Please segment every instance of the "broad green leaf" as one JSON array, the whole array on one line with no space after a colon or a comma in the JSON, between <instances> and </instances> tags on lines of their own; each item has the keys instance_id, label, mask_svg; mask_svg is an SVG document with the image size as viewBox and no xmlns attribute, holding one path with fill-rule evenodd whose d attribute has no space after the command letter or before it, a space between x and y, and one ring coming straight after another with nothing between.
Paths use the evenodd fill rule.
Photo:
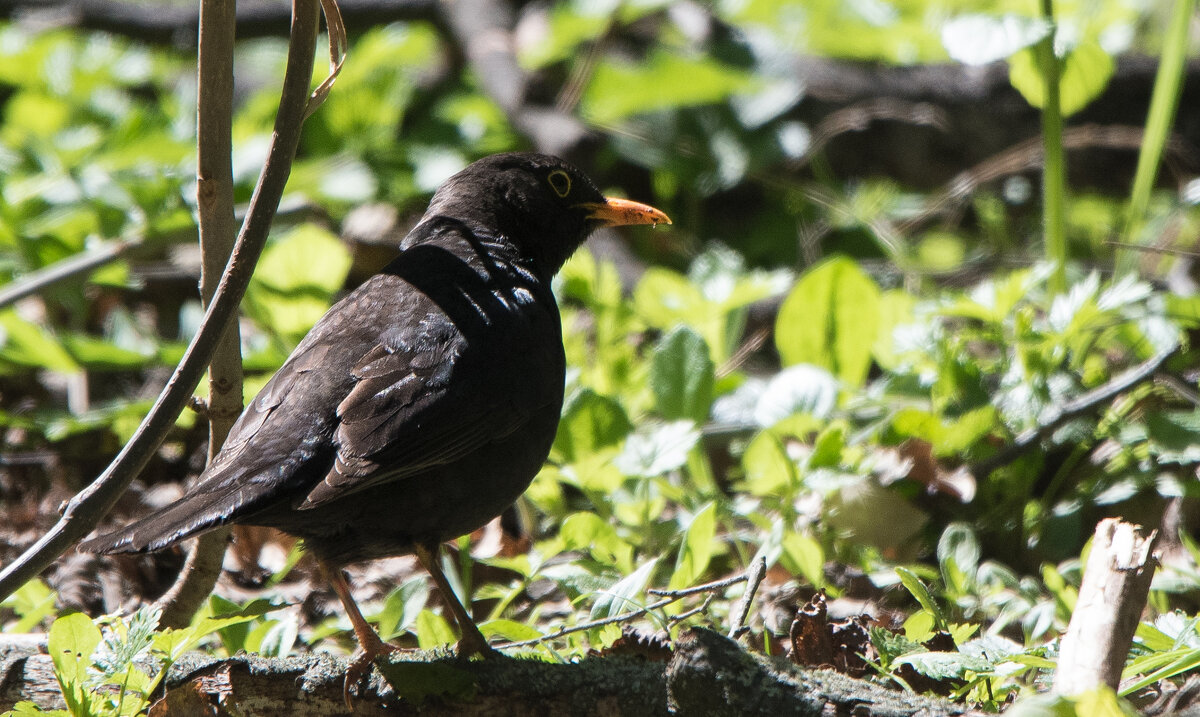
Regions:
<instances>
[{"instance_id":1,"label":"broad green leaf","mask_svg":"<svg viewBox=\"0 0 1200 717\"><path fill-rule=\"evenodd\" d=\"M47 648L55 668L55 674L70 712L76 715L91 715L91 692L85 686L93 655L102 638L101 631L88 616L81 613L73 613L56 619L49 630Z\"/></svg>"},{"instance_id":2,"label":"broad green leaf","mask_svg":"<svg viewBox=\"0 0 1200 717\"><path fill-rule=\"evenodd\" d=\"M896 289L884 291L879 304L879 319L876 337L872 345L872 356L884 369L893 370L901 363L894 346L894 334L897 327L913 323L916 299L911 293Z\"/></svg>"},{"instance_id":3,"label":"broad green leaf","mask_svg":"<svg viewBox=\"0 0 1200 717\"><path fill-rule=\"evenodd\" d=\"M628 434L632 426L623 408L614 400L600 395L588 389L583 389L572 395L563 407L563 415L553 448L556 454L565 462L575 462L592 454L605 447L615 445Z\"/></svg>"},{"instance_id":4,"label":"broad green leaf","mask_svg":"<svg viewBox=\"0 0 1200 717\"><path fill-rule=\"evenodd\" d=\"M644 591L657 565L657 557L646 562L634 571L605 590L598 591L590 613L591 619L600 619L614 616L640 607L644 603L639 598Z\"/></svg>"},{"instance_id":5,"label":"broad green leaf","mask_svg":"<svg viewBox=\"0 0 1200 717\"><path fill-rule=\"evenodd\" d=\"M456 642L456 636L446 619L427 609L420 612L416 619L416 631L419 647L425 651Z\"/></svg>"},{"instance_id":6,"label":"broad green leaf","mask_svg":"<svg viewBox=\"0 0 1200 717\"><path fill-rule=\"evenodd\" d=\"M746 489L753 494L764 496L770 496L793 491L798 486L797 467L787 454L782 442L775 434L769 431L762 431L752 439L742 456L742 466L745 476Z\"/></svg>"},{"instance_id":7,"label":"broad green leaf","mask_svg":"<svg viewBox=\"0 0 1200 717\"><path fill-rule=\"evenodd\" d=\"M781 559L785 567L792 572L800 575L815 588L822 589L825 585L824 565L825 561L824 552L819 542L810 536L799 533L789 532L783 537Z\"/></svg>"},{"instance_id":8,"label":"broad green leaf","mask_svg":"<svg viewBox=\"0 0 1200 717\"><path fill-rule=\"evenodd\" d=\"M1095 42L1085 42L1072 49L1061 62L1060 89L1060 106L1063 117L1067 117L1081 110L1102 93L1113 73L1115 65L1113 58ZM1033 107L1041 108L1045 101L1045 90L1043 72L1039 62L1039 54L1036 48L1028 48L1012 56L1010 63L1010 82Z\"/></svg>"},{"instance_id":9,"label":"broad green leaf","mask_svg":"<svg viewBox=\"0 0 1200 717\"><path fill-rule=\"evenodd\" d=\"M1042 18L1007 14L1003 15L971 14L953 18L943 25L941 37L948 54L956 61L969 65L983 65L1009 57L1018 51L1036 44L1051 32L1052 27L1048 21Z\"/></svg>"},{"instance_id":10,"label":"broad green leaf","mask_svg":"<svg viewBox=\"0 0 1200 717\"><path fill-rule=\"evenodd\" d=\"M601 61L595 68L582 100L582 113L589 121L601 125L615 123L633 115L662 110L721 102L736 93L754 91L762 83L751 74L709 58L687 58L664 51L655 51L647 58L635 64L609 60Z\"/></svg>"},{"instance_id":11,"label":"broad green leaf","mask_svg":"<svg viewBox=\"0 0 1200 717\"><path fill-rule=\"evenodd\" d=\"M264 327L296 343L328 309L334 295L342 286L351 261L348 250L334 235L319 227L309 224L294 229L265 249L246 294L245 305L247 313Z\"/></svg>"},{"instance_id":12,"label":"broad green leaf","mask_svg":"<svg viewBox=\"0 0 1200 717\"><path fill-rule=\"evenodd\" d=\"M715 502L710 502L693 516L685 535L677 560L675 569L669 582L669 589L679 589L692 586L705 572L714 552L716 520L715 516L716 506Z\"/></svg>"},{"instance_id":13,"label":"broad green leaf","mask_svg":"<svg viewBox=\"0 0 1200 717\"><path fill-rule=\"evenodd\" d=\"M15 365L30 368L51 370L63 373L74 373L80 370L80 366L54 337L49 331L19 317L11 310L0 312L0 372L7 365Z\"/></svg>"},{"instance_id":14,"label":"broad green leaf","mask_svg":"<svg viewBox=\"0 0 1200 717\"><path fill-rule=\"evenodd\" d=\"M782 304L776 323L776 345L785 366L806 363L827 369L849 387L858 387L864 383L871 360L871 349L876 338L880 314L880 293L876 283L851 260L843 257L835 257L820 264L802 276Z\"/></svg>"},{"instance_id":15,"label":"broad green leaf","mask_svg":"<svg viewBox=\"0 0 1200 717\"><path fill-rule=\"evenodd\" d=\"M713 397L714 374L715 368L705 339L689 328L679 325L660 340L653 353L650 369L650 387L654 394L659 414L668 419L690 419L700 426L706 422Z\"/></svg>"}]
</instances>

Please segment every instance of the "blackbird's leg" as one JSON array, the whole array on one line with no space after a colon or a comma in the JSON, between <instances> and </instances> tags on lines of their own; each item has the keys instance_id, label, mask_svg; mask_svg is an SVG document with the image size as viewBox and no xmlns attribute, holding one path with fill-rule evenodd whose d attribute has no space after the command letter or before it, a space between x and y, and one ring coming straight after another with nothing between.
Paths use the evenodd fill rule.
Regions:
<instances>
[{"instance_id":1,"label":"blackbird's leg","mask_svg":"<svg viewBox=\"0 0 1200 717\"><path fill-rule=\"evenodd\" d=\"M431 576L459 626L461 637L457 646L458 657L463 658L478 655L486 657L498 654L489 644L455 594L440 566L440 543L427 544L419 543L414 547L414 553L420 563Z\"/></svg>"},{"instance_id":2,"label":"blackbird's leg","mask_svg":"<svg viewBox=\"0 0 1200 717\"><path fill-rule=\"evenodd\" d=\"M350 692L350 687L356 685L365 677L376 658L402 649L384 642L364 618L352 596L343 571L318 559L318 562L328 581L341 602L349 618L359 643L361 654L352 661L347 670L343 688L343 696L348 710L353 710Z\"/></svg>"}]
</instances>

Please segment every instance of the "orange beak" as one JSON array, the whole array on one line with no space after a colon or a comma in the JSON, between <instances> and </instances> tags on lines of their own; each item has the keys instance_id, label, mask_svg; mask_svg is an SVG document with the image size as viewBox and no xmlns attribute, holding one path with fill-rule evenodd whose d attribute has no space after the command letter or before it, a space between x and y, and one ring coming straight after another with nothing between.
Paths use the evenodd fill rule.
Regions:
<instances>
[{"instance_id":1,"label":"orange beak","mask_svg":"<svg viewBox=\"0 0 1200 717\"><path fill-rule=\"evenodd\" d=\"M614 226L648 224L652 225L663 224L671 224L669 217L661 211L648 205L625 199L608 197L603 203L582 203L577 206L587 211L587 218L600 222L604 226Z\"/></svg>"}]
</instances>

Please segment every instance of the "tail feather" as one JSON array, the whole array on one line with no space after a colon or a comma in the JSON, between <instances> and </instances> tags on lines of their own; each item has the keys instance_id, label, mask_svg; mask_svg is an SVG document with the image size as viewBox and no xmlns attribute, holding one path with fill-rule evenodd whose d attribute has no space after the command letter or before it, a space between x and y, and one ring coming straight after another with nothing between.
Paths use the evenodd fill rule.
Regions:
<instances>
[{"instance_id":1,"label":"tail feather","mask_svg":"<svg viewBox=\"0 0 1200 717\"><path fill-rule=\"evenodd\" d=\"M91 553L139 553L156 551L216 528L229 522L232 518L233 508L227 499L206 501L208 505L197 505L196 496L185 497L148 515L121 529L85 540L79 544L78 550Z\"/></svg>"}]
</instances>

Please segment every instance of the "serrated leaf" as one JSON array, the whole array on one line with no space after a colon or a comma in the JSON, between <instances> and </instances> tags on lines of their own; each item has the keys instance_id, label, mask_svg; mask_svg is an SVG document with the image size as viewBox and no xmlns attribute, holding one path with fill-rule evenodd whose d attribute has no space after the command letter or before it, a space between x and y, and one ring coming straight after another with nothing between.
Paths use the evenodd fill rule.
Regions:
<instances>
[{"instance_id":1,"label":"serrated leaf","mask_svg":"<svg viewBox=\"0 0 1200 717\"><path fill-rule=\"evenodd\" d=\"M944 680L954 678L963 678L967 672L985 672L990 671L991 665L989 661L978 657L970 656L957 652L917 652L904 655L896 659L896 664L908 664L921 674L936 680Z\"/></svg>"},{"instance_id":2,"label":"serrated leaf","mask_svg":"<svg viewBox=\"0 0 1200 717\"><path fill-rule=\"evenodd\" d=\"M655 349L651 359L649 384L655 397L657 410L665 419L690 419L699 425L706 422L712 402L715 366L706 341L698 334L686 326L678 326L661 339Z\"/></svg>"},{"instance_id":3,"label":"serrated leaf","mask_svg":"<svg viewBox=\"0 0 1200 717\"><path fill-rule=\"evenodd\" d=\"M776 345L785 366L806 363L827 369L848 387L858 387L864 383L871 360L871 348L876 339L879 316L880 292L877 285L851 259L836 257L823 262L802 276L782 304L776 322Z\"/></svg>"}]
</instances>

